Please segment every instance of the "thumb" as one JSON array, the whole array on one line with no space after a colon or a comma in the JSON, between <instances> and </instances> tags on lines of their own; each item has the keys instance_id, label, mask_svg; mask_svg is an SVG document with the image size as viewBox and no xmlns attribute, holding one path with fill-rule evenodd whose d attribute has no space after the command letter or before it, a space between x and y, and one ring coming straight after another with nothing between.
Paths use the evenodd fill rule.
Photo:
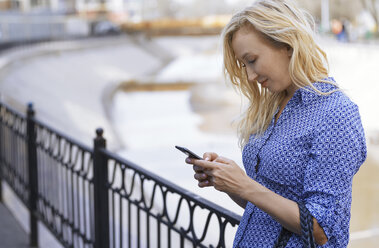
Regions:
<instances>
[{"instance_id":1,"label":"thumb","mask_svg":"<svg viewBox=\"0 0 379 248\"><path fill-rule=\"evenodd\" d=\"M213 152L207 152L203 154L203 159L207 161L214 161L218 156L219 155Z\"/></svg>"}]
</instances>

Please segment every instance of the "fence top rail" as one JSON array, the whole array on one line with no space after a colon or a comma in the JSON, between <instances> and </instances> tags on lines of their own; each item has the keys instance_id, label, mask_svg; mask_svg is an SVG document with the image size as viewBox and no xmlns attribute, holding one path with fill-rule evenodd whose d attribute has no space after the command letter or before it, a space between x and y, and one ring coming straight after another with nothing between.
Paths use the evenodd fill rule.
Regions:
<instances>
[{"instance_id":1,"label":"fence top rail","mask_svg":"<svg viewBox=\"0 0 379 248\"><path fill-rule=\"evenodd\" d=\"M159 176L152 172L147 170L128 160L117 155L106 149L100 148L99 151L109 159L113 159L116 163L123 164L141 174L147 179L153 180L160 185L165 187L171 192L176 193L180 195L184 198L196 204L202 208L205 208L210 210L221 215L221 216L226 217L231 224L239 224L241 216L216 204L189 191ZM29 120L33 121L36 125L64 139L78 147L78 148L90 153L93 154L94 150L90 147L70 137L58 130L49 126L33 117L29 117ZM26 120L27 119L26 115L19 112L15 110L6 103L0 102L0 107L4 107L7 111L17 116L18 117Z\"/></svg>"},{"instance_id":2,"label":"fence top rail","mask_svg":"<svg viewBox=\"0 0 379 248\"><path fill-rule=\"evenodd\" d=\"M90 147L82 143L81 142L70 137L58 130L45 124L34 117L29 118L36 124L61 138L65 139L66 140L70 143L75 144L78 148L90 153L93 153L93 149ZM27 119L26 115L16 110L15 110L9 105L3 102L0 102L0 108L2 105L5 109L5 110L18 118L24 119L25 120Z\"/></svg>"},{"instance_id":3,"label":"fence top rail","mask_svg":"<svg viewBox=\"0 0 379 248\"><path fill-rule=\"evenodd\" d=\"M93 149L90 147L82 143L81 142L70 137L58 130L52 127L51 127L40 121L35 118L31 118L31 121L32 119L34 123L43 128L47 130L52 133L53 133L59 137L64 139L70 143L74 144L76 146L80 149L84 151L89 153L93 153Z\"/></svg>"},{"instance_id":4,"label":"fence top rail","mask_svg":"<svg viewBox=\"0 0 379 248\"><path fill-rule=\"evenodd\" d=\"M229 219L232 224L239 224L241 216L216 204L189 191L161 177L152 172L147 170L136 164L111 152L106 149L100 149L98 150L109 159L113 159L117 163L124 164L134 170L143 175L148 179L150 179L165 187L172 192L181 195L186 199L191 201L203 208L206 208L212 211L220 214Z\"/></svg>"},{"instance_id":5,"label":"fence top rail","mask_svg":"<svg viewBox=\"0 0 379 248\"><path fill-rule=\"evenodd\" d=\"M22 119L26 119L26 115L20 112L13 109L12 107L5 103L1 102L0 103L0 108L2 105L5 109L5 110L18 118Z\"/></svg>"}]
</instances>

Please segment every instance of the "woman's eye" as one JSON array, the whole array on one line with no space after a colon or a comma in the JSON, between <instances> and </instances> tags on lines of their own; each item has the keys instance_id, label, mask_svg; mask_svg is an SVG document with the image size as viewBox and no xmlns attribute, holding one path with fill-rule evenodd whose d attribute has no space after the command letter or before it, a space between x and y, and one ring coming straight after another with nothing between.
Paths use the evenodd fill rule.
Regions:
<instances>
[{"instance_id":1,"label":"woman's eye","mask_svg":"<svg viewBox=\"0 0 379 248\"><path fill-rule=\"evenodd\" d=\"M248 61L248 64L254 64L255 60L256 59Z\"/></svg>"}]
</instances>

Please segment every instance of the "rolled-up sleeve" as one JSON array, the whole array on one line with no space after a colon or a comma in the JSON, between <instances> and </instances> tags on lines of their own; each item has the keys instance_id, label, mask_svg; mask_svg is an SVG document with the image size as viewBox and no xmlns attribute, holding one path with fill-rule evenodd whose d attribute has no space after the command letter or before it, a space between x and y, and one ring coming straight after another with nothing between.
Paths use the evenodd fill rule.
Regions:
<instances>
[{"instance_id":1,"label":"rolled-up sleeve","mask_svg":"<svg viewBox=\"0 0 379 248\"><path fill-rule=\"evenodd\" d=\"M334 239L339 240L339 236L344 235L348 232L348 228L350 217L352 182L353 177L366 158L366 148L365 137L358 109L355 104L350 104L335 109L323 117L315 130L313 140L311 141L310 158L306 165L304 177L304 184L302 199L305 203L312 216L316 218L326 234L329 240Z\"/></svg>"}]
</instances>

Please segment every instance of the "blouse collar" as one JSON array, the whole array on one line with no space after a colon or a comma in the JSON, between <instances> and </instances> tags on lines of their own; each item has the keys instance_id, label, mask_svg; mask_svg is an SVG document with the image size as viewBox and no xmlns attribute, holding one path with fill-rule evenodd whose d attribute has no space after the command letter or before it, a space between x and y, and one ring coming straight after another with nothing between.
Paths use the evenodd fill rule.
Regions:
<instances>
[{"instance_id":1,"label":"blouse collar","mask_svg":"<svg viewBox=\"0 0 379 248\"><path fill-rule=\"evenodd\" d=\"M292 99L296 101L294 102L299 102L299 101L305 104L311 103L314 100L318 98L322 95L317 92L310 86L306 86L301 88L296 91ZM331 82L329 83L321 82L317 82L313 83L313 86L318 90L324 93L327 93L338 89L338 87L336 84L336 82L333 77L329 77L324 80L329 81Z\"/></svg>"}]
</instances>

